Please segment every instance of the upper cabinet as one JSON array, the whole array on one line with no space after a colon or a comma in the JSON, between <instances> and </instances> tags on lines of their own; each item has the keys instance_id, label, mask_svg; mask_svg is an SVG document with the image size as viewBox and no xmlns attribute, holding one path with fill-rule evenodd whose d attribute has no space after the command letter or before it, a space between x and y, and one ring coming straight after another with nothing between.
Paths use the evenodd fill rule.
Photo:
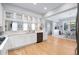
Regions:
<instances>
[{"instance_id":1,"label":"upper cabinet","mask_svg":"<svg viewBox=\"0 0 79 59\"><path fill-rule=\"evenodd\" d=\"M28 16L23 15L23 20L28 21Z\"/></svg>"},{"instance_id":2,"label":"upper cabinet","mask_svg":"<svg viewBox=\"0 0 79 59\"><path fill-rule=\"evenodd\" d=\"M20 31L33 32L37 31L42 30L42 25L43 27L41 19L38 17L31 16L24 14L11 11L6 11L5 9L5 31Z\"/></svg>"},{"instance_id":3,"label":"upper cabinet","mask_svg":"<svg viewBox=\"0 0 79 59\"><path fill-rule=\"evenodd\" d=\"M0 26L2 26L2 6L0 2Z\"/></svg>"},{"instance_id":4,"label":"upper cabinet","mask_svg":"<svg viewBox=\"0 0 79 59\"><path fill-rule=\"evenodd\" d=\"M28 29L28 24L27 23L23 23L23 31L27 31Z\"/></svg>"},{"instance_id":5,"label":"upper cabinet","mask_svg":"<svg viewBox=\"0 0 79 59\"><path fill-rule=\"evenodd\" d=\"M13 13L11 12L6 12L5 15L6 13L6 18L13 18Z\"/></svg>"},{"instance_id":6,"label":"upper cabinet","mask_svg":"<svg viewBox=\"0 0 79 59\"><path fill-rule=\"evenodd\" d=\"M22 20L22 14L16 14L16 16L15 16L17 20Z\"/></svg>"}]
</instances>

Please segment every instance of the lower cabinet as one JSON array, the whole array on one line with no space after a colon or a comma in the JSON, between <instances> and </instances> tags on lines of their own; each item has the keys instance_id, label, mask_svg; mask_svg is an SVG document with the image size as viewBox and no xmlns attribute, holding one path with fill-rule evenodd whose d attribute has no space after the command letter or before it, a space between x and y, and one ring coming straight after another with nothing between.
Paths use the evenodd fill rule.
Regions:
<instances>
[{"instance_id":1,"label":"lower cabinet","mask_svg":"<svg viewBox=\"0 0 79 59\"><path fill-rule=\"evenodd\" d=\"M22 46L23 46L30 44L38 42L37 41L36 34L30 34L26 35L22 34L24 35L20 35L10 36L9 39L8 48L9 50L12 49L18 48Z\"/></svg>"},{"instance_id":2,"label":"lower cabinet","mask_svg":"<svg viewBox=\"0 0 79 59\"><path fill-rule=\"evenodd\" d=\"M8 55L8 50L0 50L0 55Z\"/></svg>"},{"instance_id":3,"label":"lower cabinet","mask_svg":"<svg viewBox=\"0 0 79 59\"><path fill-rule=\"evenodd\" d=\"M24 46L34 43L38 42L37 43L44 41L42 40L47 40L47 38L46 34L45 34L42 32L41 32L39 33L35 34L37 33L29 34L22 34L16 35L8 36L8 39L6 49L8 49L9 50L18 48Z\"/></svg>"},{"instance_id":4,"label":"lower cabinet","mask_svg":"<svg viewBox=\"0 0 79 59\"><path fill-rule=\"evenodd\" d=\"M38 34L37 32L37 43L39 43L43 41L43 32L39 32Z\"/></svg>"},{"instance_id":5,"label":"lower cabinet","mask_svg":"<svg viewBox=\"0 0 79 59\"><path fill-rule=\"evenodd\" d=\"M43 32L43 41L48 39L48 35L47 32Z\"/></svg>"}]
</instances>

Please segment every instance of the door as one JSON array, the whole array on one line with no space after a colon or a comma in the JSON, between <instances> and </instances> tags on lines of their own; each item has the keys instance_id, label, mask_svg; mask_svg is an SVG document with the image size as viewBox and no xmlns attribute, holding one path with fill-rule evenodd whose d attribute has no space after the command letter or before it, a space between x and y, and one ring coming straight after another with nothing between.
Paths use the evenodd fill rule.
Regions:
<instances>
[{"instance_id":1,"label":"door","mask_svg":"<svg viewBox=\"0 0 79 59\"><path fill-rule=\"evenodd\" d=\"M76 24L76 36L77 48L77 55L79 55L79 2L77 5L77 13Z\"/></svg>"}]
</instances>

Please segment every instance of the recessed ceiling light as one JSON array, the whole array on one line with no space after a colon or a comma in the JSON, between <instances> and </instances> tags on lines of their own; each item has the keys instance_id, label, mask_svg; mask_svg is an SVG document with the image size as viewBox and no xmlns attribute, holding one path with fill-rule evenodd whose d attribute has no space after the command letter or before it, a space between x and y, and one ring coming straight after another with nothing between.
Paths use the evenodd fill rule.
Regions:
<instances>
[{"instance_id":1,"label":"recessed ceiling light","mask_svg":"<svg viewBox=\"0 0 79 59\"><path fill-rule=\"evenodd\" d=\"M37 5L37 3L33 3L33 5Z\"/></svg>"},{"instance_id":2,"label":"recessed ceiling light","mask_svg":"<svg viewBox=\"0 0 79 59\"><path fill-rule=\"evenodd\" d=\"M44 10L47 10L47 7L44 7Z\"/></svg>"}]
</instances>

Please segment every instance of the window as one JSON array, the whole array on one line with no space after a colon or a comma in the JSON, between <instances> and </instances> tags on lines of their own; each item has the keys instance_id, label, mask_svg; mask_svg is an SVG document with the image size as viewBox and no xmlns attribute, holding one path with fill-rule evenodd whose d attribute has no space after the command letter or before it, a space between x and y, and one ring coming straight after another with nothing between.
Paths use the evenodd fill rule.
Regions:
<instances>
[{"instance_id":1,"label":"window","mask_svg":"<svg viewBox=\"0 0 79 59\"><path fill-rule=\"evenodd\" d=\"M23 23L23 31L27 31L28 29L28 24L27 23Z\"/></svg>"},{"instance_id":2,"label":"window","mask_svg":"<svg viewBox=\"0 0 79 59\"><path fill-rule=\"evenodd\" d=\"M35 24L31 24L32 28L32 30L35 30Z\"/></svg>"},{"instance_id":3,"label":"window","mask_svg":"<svg viewBox=\"0 0 79 59\"><path fill-rule=\"evenodd\" d=\"M34 32L36 32L34 31L39 29L37 28L42 29L41 24L41 19L37 17L32 16L23 14L21 13L17 13L13 11L8 11L8 9L5 13L5 19L6 17L5 22L5 29L4 27L5 31L20 31L18 32L23 31L25 31L32 32L30 31ZM38 25L38 23L39 23L39 24Z\"/></svg>"},{"instance_id":4,"label":"window","mask_svg":"<svg viewBox=\"0 0 79 59\"><path fill-rule=\"evenodd\" d=\"M17 22L13 22L12 25L12 31L17 31Z\"/></svg>"},{"instance_id":5,"label":"window","mask_svg":"<svg viewBox=\"0 0 79 59\"><path fill-rule=\"evenodd\" d=\"M18 30L21 30L19 31L23 30L23 22L17 22L18 26Z\"/></svg>"},{"instance_id":6,"label":"window","mask_svg":"<svg viewBox=\"0 0 79 59\"><path fill-rule=\"evenodd\" d=\"M28 23L17 21L12 21L6 20L5 23L5 31L27 31L28 29Z\"/></svg>"}]
</instances>

